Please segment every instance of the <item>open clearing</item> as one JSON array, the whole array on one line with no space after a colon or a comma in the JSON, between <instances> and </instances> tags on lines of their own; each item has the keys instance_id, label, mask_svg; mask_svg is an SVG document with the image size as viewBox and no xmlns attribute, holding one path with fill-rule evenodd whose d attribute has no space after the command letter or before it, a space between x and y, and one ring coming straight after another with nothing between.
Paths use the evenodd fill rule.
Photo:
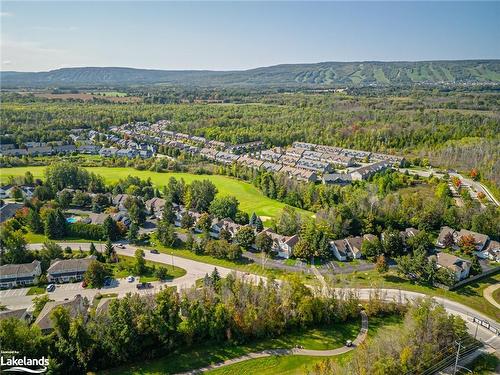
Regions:
<instances>
[{"instance_id":1,"label":"open clearing","mask_svg":"<svg viewBox=\"0 0 500 375\"><path fill-rule=\"evenodd\" d=\"M183 178L187 184L195 180L200 180L207 179L213 182L221 195L233 195L240 201L240 209L250 214L253 212L260 216L265 216L274 217L281 211L285 204L269 198L265 196L256 188L249 183L225 176L217 175L198 175L187 173L161 173L149 171L141 171L131 168L88 167L86 169L97 174L102 175L107 183L115 182L121 178L125 178L129 175L136 176L142 179L146 179L150 178L153 184L160 189L167 184L170 177L174 177L178 179ZM5 168L0 169L0 182L5 183L9 176L22 176L29 170L35 178L44 178L44 174L45 166L31 166L29 167ZM308 216L312 216L311 212L297 209L298 212Z\"/></svg>"}]
</instances>

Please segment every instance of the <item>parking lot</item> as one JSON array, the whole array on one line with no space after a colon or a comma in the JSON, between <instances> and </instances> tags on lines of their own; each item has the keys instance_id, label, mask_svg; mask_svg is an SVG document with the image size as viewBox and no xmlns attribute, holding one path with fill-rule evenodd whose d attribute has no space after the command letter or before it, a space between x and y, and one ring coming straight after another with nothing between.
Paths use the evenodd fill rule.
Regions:
<instances>
[{"instance_id":1,"label":"parking lot","mask_svg":"<svg viewBox=\"0 0 500 375\"><path fill-rule=\"evenodd\" d=\"M25 296L27 293L29 289L30 288L22 288L18 289L0 290L0 299L8 297L14 297Z\"/></svg>"}]
</instances>

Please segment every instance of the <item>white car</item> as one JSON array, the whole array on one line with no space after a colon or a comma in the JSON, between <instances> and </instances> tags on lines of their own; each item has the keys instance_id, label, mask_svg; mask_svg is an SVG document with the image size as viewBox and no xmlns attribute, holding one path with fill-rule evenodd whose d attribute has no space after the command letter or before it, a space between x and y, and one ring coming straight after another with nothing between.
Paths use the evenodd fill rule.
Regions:
<instances>
[{"instance_id":1,"label":"white car","mask_svg":"<svg viewBox=\"0 0 500 375\"><path fill-rule=\"evenodd\" d=\"M135 280L134 276L128 276L127 279L128 282L130 283L134 281Z\"/></svg>"}]
</instances>

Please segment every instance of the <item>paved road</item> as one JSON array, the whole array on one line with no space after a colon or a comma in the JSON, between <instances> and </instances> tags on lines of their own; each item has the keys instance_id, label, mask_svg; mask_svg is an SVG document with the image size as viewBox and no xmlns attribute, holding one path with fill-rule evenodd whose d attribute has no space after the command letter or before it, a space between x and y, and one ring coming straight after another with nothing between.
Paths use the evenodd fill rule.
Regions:
<instances>
[{"instance_id":1,"label":"paved road","mask_svg":"<svg viewBox=\"0 0 500 375\"><path fill-rule=\"evenodd\" d=\"M473 180L469 178L464 177L461 175L457 173L450 173L450 176L458 177L462 182L462 184L468 185L474 188L475 191L484 193L487 198L497 206L500 206L500 202L498 201L487 187L479 182Z\"/></svg>"},{"instance_id":2,"label":"paved road","mask_svg":"<svg viewBox=\"0 0 500 375\"><path fill-rule=\"evenodd\" d=\"M353 350L363 342L365 341L368 333L368 318L364 310L361 314L362 322L361 329L354 341L352 346L349 347L345 346L335 349L321 350L315 350L299 348L285 349L269 349L244 355L221 362L209 365L205 367L192 370L176 375L192 375L223 367L253 359L272 356L295 355L307 356L330 357L343 354Z\"/></svg>"},{"instance_id":3,"label":"paved road","mask_svg":"<svg viewBox=\"0 0 500 375\"><path fill-rule=\"evenodd\" d=\"M175 285L179 288L194 286L195 281L213 270L215 266L196 261L161 253L153 254L146 252L145 259L167 264L172 264L184 268L187 272L185 276L164 283L163 285ZM479 312L467 306L439 297L433 298L445 307L448 312L462 317L467 323L470 332L474 335L477 327L477 337L500 351L500 337L482 326L478 326L471 321L474 316L491 322L491 318L485 316ZM385 300L405 301L425 297L425 294L394 289L382 289L377 291L382 293ZM77 293L92 297L99 291L94 289L76 290L66 290L63 284L50 295L53 300L62 300L73 297ZM1 298L1 302L9 308L20 308L30 306L33 296L9 296ZM121 282L116 286L104 289L100 292L115 292L121 295L128 291L135 290L133 285ZM363 288L361 289L353 289L361 299L367 299L376 289ZM118 254L133 256L137 247L126 245L124 249L117 249ZM255 282L265 278L257 275L245 274L237 271L238 275ZM64 243L64 246L69 246L76 250L80 247L85 251L91 244L75 243ZM224 267L217 267L220 274L224 276L235 271ZM34 244L29 247L35 249L40 248L43 244ZM495 322L495 327L500 328L499 323Z\"/></svg>"},{"instance_id":4,"label":"paved road","mask_svg":"<svg viewBox=\"0 0 500 375\"><path fill-rule=\"evenodd\" d=\"M500 304L493 298L493 294L499 287L500 289L500 283L498 283L488 287L483 290L483 296L484 296L486 300L499 309L500 309Z\"/></svg>"},{"instance_id":5,"label":"paved road","mask_svg":"<svg viewBox=\"0 0 500 375\"><path fill-rule=\"evenodd\" d=\"M216 266L170 255L165 253L153 254L145 250L145 259L174 266L180 267L186 270L186 275L169 281L161 282L153 282L154 289L142 290L141 293L150 293L158 290L164 286L175 286L179 289L188 288L195 285L196 280L204 277L207 273L210 274ZM55 291L50 293L50 298L57 301L61 301L67 298L71 298L78 294L87 297L91 300L97 293L116 293L120 296L124 296L127 292L137 292L136 282L128 283L124 278L116 281L113 285L100 289L88 289L81 287L80 283L66 284L58 284ZM22 288L18 289L0 291L0 301L10 309L25 308L32 305L32 300L36 295L27 296L26 294L29 288ZM124 245L123 249L115 246L117 254L129 256L133 257L137 247L128 245ZM81 249L88 252L91 243L60 243L64 247L68 246L75 250ZM257 282L260 278L259 276L246 274L238 271L237 275L246 279ZM217 266L218 273L223 277L234 271L230 269ZM42 248L43 244L30 244L29 248L33 250ZM96 247L98 251L101 251L101 245L97 243Z\"/></svg>"}]
</instances>

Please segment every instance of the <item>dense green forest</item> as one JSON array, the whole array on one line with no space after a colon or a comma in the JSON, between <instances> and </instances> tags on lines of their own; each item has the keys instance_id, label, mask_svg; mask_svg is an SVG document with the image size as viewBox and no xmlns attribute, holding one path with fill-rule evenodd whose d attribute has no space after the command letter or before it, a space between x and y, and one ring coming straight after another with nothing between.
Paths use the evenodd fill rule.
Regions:
<instances>
[{"instance_id":1,"label":"dense green forest","mask_svg":"<svg viewBox=\"0 0 500 375\"><path fill-rule=\"evenodd\" d=\"M430 61L408 62L327 62L311 64L286 64L240 71L178 71L101 67L66 68L45 72L2 72L1 77L4 87L69 86L134 84L166 84L188 86L216 87L225 86L244 86L287 87L300 86L325 87L331 86L402 85L427 84L486 83L500 83L500 60L469 60L467 61Z\"/></svg>"},{"instance_id":2,"label":"dense green forest","mask_svg":"<svg viewBox=\"0 0 500 375\"><path fill-rule=\"evenodd\" d=\"M287 145L297 140L374 151L393 153L410 157L428 158L432 164L447 168L456 168L466 171L477 167L483 176L500 186L500 165L498 154L500 143L500 95L495 91L480 91L474 92L417 90L399 95L389 92L380 92L378 96L372 96L362 93L352 95L335 93L246 93L240 95L248 103L240 104L229 103L213 104L186 103L174 104L136 103L120 104L114 103L50 100L13 94L4 94L1 113L3 127L0 141L21 143L30 140L46 141L64 139L71 128L95 128L105 131L109 126L134 121L154 121L165 119L172 121L172 129L213 139L235 143L261 139L269 146ZM156 93L159 99L176 93ZM155 101L150 96L147 101ZM235 92L230 97L235 98Z\"/></svg>"}]
</instances>

